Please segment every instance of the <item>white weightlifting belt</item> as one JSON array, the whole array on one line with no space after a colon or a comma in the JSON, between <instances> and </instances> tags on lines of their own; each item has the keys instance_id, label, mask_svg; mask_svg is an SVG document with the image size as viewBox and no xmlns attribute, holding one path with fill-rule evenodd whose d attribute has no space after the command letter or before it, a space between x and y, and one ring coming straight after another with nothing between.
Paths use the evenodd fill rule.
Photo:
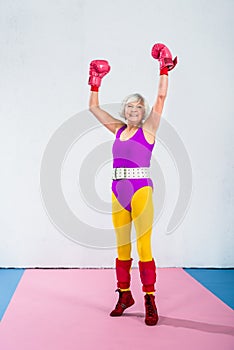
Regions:
<instances>
[{"instance_id":1,"label":"white weightlifting belt","mask_svg":"<svg viewBox=\"0 0 234 350\"><path fill-rule=\"evenodd\" d=\"M127 179L133 179L146 178L150 178L150 169L141 167L142 168L113 168L112 179L112 180Z\"/></svg>"}]
</instances>

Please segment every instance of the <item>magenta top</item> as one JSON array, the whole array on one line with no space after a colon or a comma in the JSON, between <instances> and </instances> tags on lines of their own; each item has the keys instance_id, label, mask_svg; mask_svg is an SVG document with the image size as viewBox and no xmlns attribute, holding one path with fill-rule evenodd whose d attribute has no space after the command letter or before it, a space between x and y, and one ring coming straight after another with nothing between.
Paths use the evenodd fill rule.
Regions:
<instances>
[{"instance_id":1,"label":"magenta top","mask_svg":"<svg viewBox=\"0 0 234 350\"><path fill-rule=\"evenodd\" d=\"M150 145L146 140L142 128L139 128L133 136L129 139L125 141L120 141L120 136L123 131L128 125L125 125L119 129L116 135L112 150L113 156L113 167L115 168L122 167L120 168L126 168L149 167L153 148L155 143ZM112 180L112 190L122 207L131 212L131 201L134 194L141 188L145 186L151 186L153 189L153 181L149 178L139 178L135 179L128 179Z\"/></svg>"},{"instance_id":2,"label":"magenta top","mask_svg":"<svg viewBox=\"0 0 234 350\"><path fill-rule=\"evenodd\" d=\"M120 141L120 136L124 129L126 129L127 125L122 126L117 132L115 141L113 145L112 151L113 155L113 168L125 168L146 167L150 167L150 162L153 148L155 143L153 144L148 143L144 135L142 128L139 128L133 136L129 139L125 141Z\"/></svg>"}]
</instances>

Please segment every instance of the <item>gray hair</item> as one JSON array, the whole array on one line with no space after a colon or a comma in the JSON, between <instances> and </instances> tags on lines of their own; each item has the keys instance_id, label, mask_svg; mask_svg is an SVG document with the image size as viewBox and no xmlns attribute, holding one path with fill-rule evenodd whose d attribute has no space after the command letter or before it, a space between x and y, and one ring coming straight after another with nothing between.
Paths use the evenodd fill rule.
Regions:
<instances>
[{"instance_id":1,"label":"gray hair","mask_svg":"<svg viewBox=\"0 0 234 350\"><path fill-rule=\"evenodd\" d=\"M148 103L144 97L138 93L136 93L126 96L122 102L121 106L120 115L121 117L125 118L125 108L128 103L135 102L142 102L144 106L144 110L145 112L143 118L144 119L146 119L149 114L150 110Z\"/></svg>"}]
</instances>

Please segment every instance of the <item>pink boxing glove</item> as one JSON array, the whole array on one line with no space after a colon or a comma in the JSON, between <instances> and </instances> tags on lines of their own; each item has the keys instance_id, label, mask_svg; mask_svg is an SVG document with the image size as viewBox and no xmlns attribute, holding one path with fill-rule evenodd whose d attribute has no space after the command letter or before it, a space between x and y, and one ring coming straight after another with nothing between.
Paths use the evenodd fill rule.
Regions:
<instances>
[{"instance_id":1,"label":"pink boxing glove","mask_svg":"<svg viewBox=\"0 0 234 350\"><path fill-rule=\"evenodd\" d=\"M158 43L152 47L152 49L151 53L153 58L158 60L160 63L160 74L167 74L167 71L169 71L173 69L176 66L177 62L177 55L174 59L173 61L172 56L172 55L170 51L164 44Z\"/></svg>"},{"instance_id":2,"label":"pink boxing glove","mask_svg":"<svg viewBox=\"0 0 234 350\"><path fill-rule=\"evenodd\" d=\"M98 91L99 88L101 84L102 78L110 71L110 67L108 61L104 60L94 60L90 62L89 79L88 84L91 85L91 91Z\"/></svg>"}]
</instances>

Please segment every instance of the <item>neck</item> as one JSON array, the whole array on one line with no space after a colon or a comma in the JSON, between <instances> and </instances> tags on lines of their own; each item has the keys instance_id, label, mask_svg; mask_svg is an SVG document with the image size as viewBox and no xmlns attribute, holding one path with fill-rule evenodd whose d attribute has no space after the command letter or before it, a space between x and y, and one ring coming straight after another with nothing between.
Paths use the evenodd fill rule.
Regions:
<instances>
[{"instance_id":1,"label":"neck","mask_svg":"<svg viewBox=\"0 0 234 350\"><path fill-rule=\"evenodd\" d=\"M142 123L136 124L132 124L128 123L127 126L128 129L130 130L134 129L139 128L142 126Z\"/></svg>"}]
</instances>

